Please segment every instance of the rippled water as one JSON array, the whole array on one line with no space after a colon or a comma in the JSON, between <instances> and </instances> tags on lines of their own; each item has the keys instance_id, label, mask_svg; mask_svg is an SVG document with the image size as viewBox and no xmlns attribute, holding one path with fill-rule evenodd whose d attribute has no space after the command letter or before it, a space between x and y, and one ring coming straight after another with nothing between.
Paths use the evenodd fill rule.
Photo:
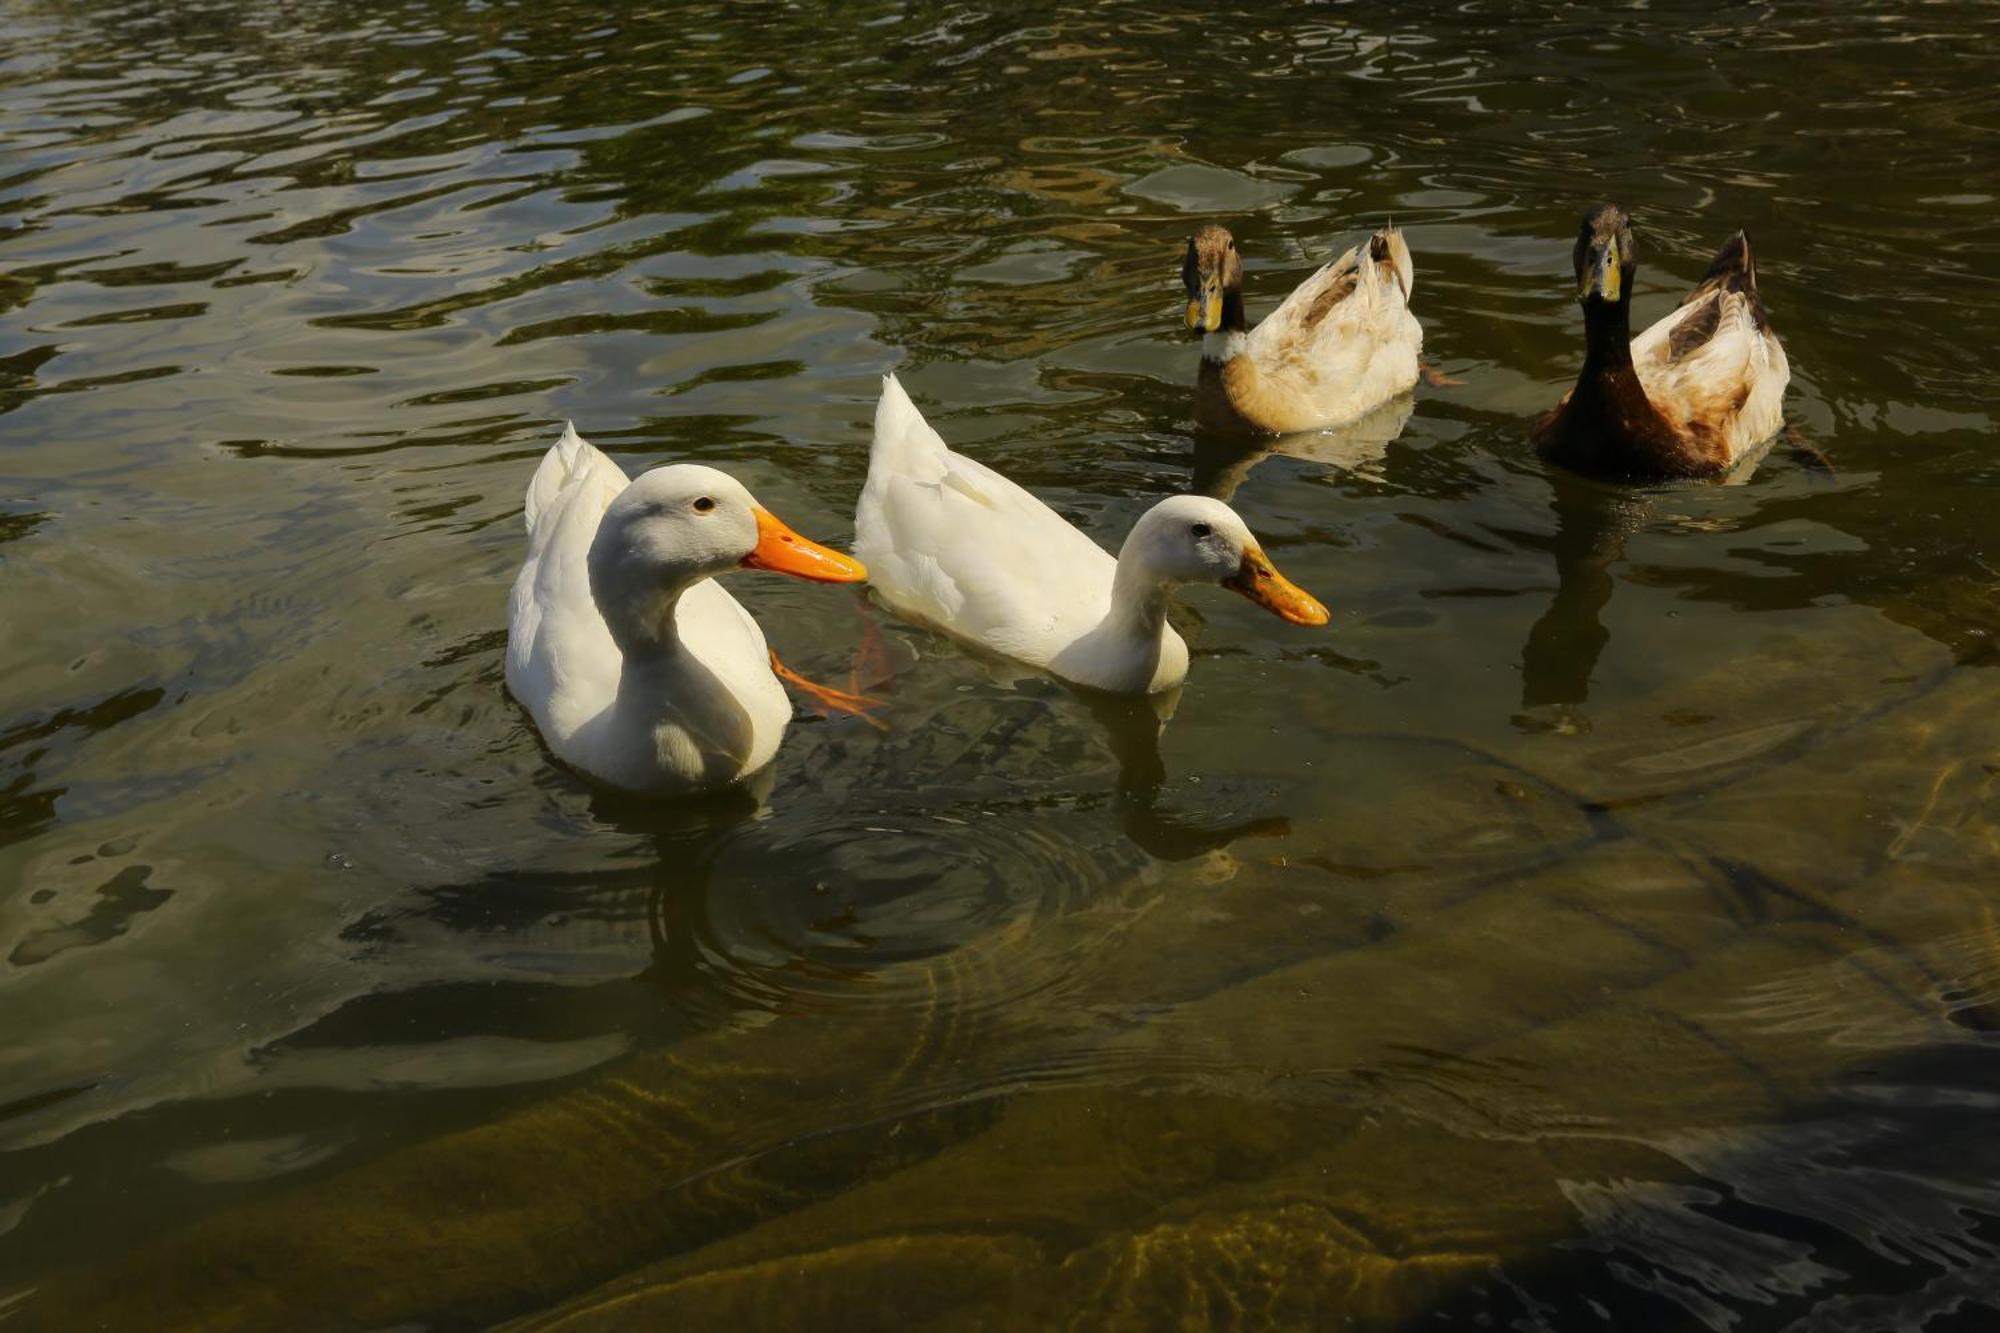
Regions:
<instances>
[{"instance_id":1,"label":"rippled water","mask_svg":"<svg viewBox=\"0 0 2000 1333\"><path fill-rule=\"evenodd\" d=\"M2000 14L1941 5L1250 11L902 5L595 7L565 3L167 4L10 6L0 32L0 1324L24 1327L541 1327L1168 1324L1974 1330L2000 1320L2000 1058L2000 661L1992 359L2000 316ZM1180 599L1196 664L1170 715L1086 699L889 620L847 592L746 575L733 586L795 667L838 680L880 634L891 664L887 728L803 716L758 792L680 809L607 801L552 765L500 679L525 480L566 417L630 467L687 458L725 465L805 533L846 541L880 372L894 367L951 442L1010 472L1108 544L1160 493L1225 493L1335 621L1307 633L1212 591ZM1601 196L1631 207L1640 233L1639 319L1666 312L1731 229L1747 227L1794 372L1787 413L1835 470L1777 451L1738 485L1611 489L1549 474L1522 438L1581 356L1567 257L1578 212ZM1179 244L1197 218L1236 228L1253 315L1386 215L1409 233L1428 358L1455 379L1350 431L1259 445L1196 433L1177 291Z\"/></svg>"}]
</instances>

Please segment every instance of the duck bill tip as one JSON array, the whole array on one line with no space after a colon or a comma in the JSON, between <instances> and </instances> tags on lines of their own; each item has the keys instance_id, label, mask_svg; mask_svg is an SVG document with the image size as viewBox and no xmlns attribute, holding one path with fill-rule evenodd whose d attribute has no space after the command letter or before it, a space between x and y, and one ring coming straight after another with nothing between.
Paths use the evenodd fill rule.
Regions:
<instances>
[{"instance_id":1,"label":"duck bill tip","mask_svg":"<svg viewBox=\"0 0 2000 1333\"><path fill-rule=\"evenodd\" d=\"M754 510L758 531L758 544L741 562L743 568L775 572L816 582L853 583L866 581L867 568L854 558L803 537L760 506Z\"/></svg>"},{"instance_id":2,"label":"duck bill tip","mask_svg":"<svg viewBox=\"0 0 2000 1333\"><path fill-rule=\"evenodd\" d=\"M1205 283L1201 291L1191 294L1186 307L1186 326L1191 331L1210 333L1220 330L1222 322L1222 298L1219 290L1213 283Z\"/></svg>"},{"instance_id":3,"label":"duck bill tip","mask_svg":"<svg viewBox=\"0 0 2000 1333\"><path fill-rule=\"evenodd\" d=\"M1579 299L1586 300L1594 296L1608 303L1617 303L1623 294L1623 258L1617 240L1614 236L1599 249L1594 251L1580 283Z\"/></svg>"},{"instance_id":4,"label":"duck bill tip","mask_svg":"<svg viewBox=\"0 0 2000 1333\"><path fill-rule=\"evenodd\" d=\"M1329 622L1329 612L1320 601L1282 575L1260 550L1254 549L1246 553L1237 574L1226 580L1223 585L1290 623L1303 626L1323 626Z\"/></svg>"}]
</instances>

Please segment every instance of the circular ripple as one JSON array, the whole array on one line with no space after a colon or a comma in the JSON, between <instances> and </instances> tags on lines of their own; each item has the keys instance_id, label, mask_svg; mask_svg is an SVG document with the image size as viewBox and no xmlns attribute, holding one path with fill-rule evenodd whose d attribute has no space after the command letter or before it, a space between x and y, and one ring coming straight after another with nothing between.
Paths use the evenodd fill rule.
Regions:
<instances>
[{"instance_id":1,"label":"circular ripple","mask_svg":"<svg viewBox=\"0 0 2000 1333\"><path fill-rule=\"evenodd\" d=\"M928 808L912 795L862 813L840 812L747 825L712 843L695 874L661 890L653 905L658 976L679 987L767 1010L859 1002L896 1004L921 992L927 1005L936 1001L933 970L903 966L991 940L1006 925L1078 906L1137 869L1146 858L1119 836L1115 823L1087 810L1049 810L1027 825L1015 810L973 803ZM1057 958L1040 967L1025 959L978 997L988 1004L1040 988L1061 975Z\"/></svg>"}]
</instances>

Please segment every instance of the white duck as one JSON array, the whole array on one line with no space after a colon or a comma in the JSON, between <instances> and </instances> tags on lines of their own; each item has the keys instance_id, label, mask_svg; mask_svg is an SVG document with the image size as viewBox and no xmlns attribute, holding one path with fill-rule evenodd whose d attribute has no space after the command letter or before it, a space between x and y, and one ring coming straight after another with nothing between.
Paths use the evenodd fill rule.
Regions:
<instances>
[{"instance_id":1,"label":"white duck","mask_svg":"<svg viewBox=\"0 0 2000 1333\"><path fill-rule=\"evenodd\" d=\"M698 464L660 467L629 481L618 465L567 427L535 472L525 499L530 551L511 593L506 680L559 760L613 786L647 794L686 794L723 788L755 772L772 760L792 712L758 624L712 577L740 567L772 570L818 581L859 582L867 576L861 563L800 537L758 505L746 489L725 473Z\"/></svg>"},{"instance_id":2,"label":"white duck","mask_svg":"<svg viewBox=\"0 0 2000 1333\"><path fill-rule=\"evenodd\" d=\"M1116 560L1034 496L982 464L951 451L927 424L894 375L888 375L878 407L870 466L856 514L856 549L883 599L906 616L1080 685L1119 693L1151 693L1178 686L1187 671L1187 646L1166 620L1169 595L1182 582L1220 583L1298 625L1326 624L1325 607L1278 573L1241 520L1225 503L1204 496L1179 496L1162 501L1138 519Z\"/></svg>"}]
</instances>

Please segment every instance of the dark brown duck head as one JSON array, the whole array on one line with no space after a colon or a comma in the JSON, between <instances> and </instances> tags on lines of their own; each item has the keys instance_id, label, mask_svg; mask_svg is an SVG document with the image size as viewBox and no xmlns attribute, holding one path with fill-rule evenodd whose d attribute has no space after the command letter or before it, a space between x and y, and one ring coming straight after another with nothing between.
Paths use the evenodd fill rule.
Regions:
<instances>
[{"instance_id":1,"label":"dark brown duck head","mask_svg":"<svg viewBox=\"0 0 2000 1333\"><path fill-rule=\"evenodd\" d=\"M1632 273L1639 265L1639 252L1632 246L1632 216L1616 204L1600 204L1586 214L1576 234L1576 298L1587 305L1593 301L1619 302L1630 299L1632 292Z\"/></svg>"},{"instance_id":2,"label":"dark brown duck head","mask_svg":"<svg viewBox=\"0 0 2000 1333\"><path fill-rule=\"evenodd\" d=\"M1629 320L1630 299L1636 267L1636 252L1629 215L1615 203L1600 204L1582 220L1572 256L1579 300L1584 310L1590 355L1611 354L1610 359L1629 358L1630 325Z\"/></svg>"},{"instance_id":3,"label":"dark brown duck head","mask_svg":"<svg viewBox=\"0 0 2000 1333\"><path fill-rule=\"evenodd\" d=\"M1190 330L1209 333L1246 330L1241 298L1242 266L1233 238L1228 230L1216 224L1205 224L1188 238L1181 274L1189 296L1185 322Z\"/></svg>"}]
</instances>

